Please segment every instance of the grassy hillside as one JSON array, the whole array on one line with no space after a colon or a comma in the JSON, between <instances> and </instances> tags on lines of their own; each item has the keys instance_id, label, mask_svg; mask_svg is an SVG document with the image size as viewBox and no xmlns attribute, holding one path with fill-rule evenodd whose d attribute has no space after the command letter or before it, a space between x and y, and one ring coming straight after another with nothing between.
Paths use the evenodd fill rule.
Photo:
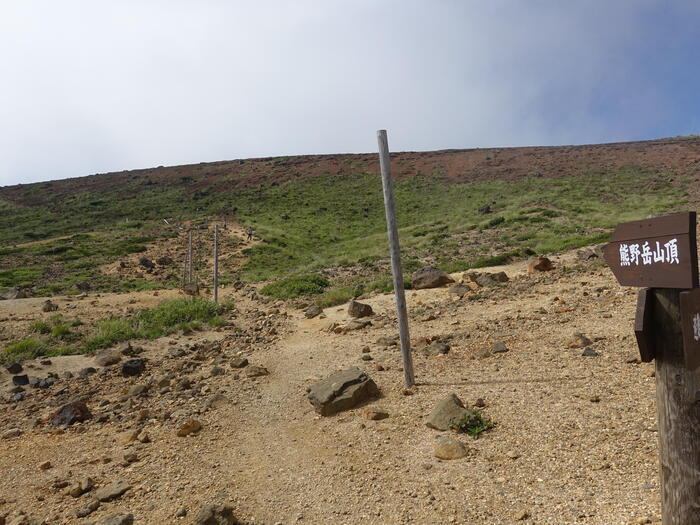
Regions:
<instances>
[{"instance_id":1,"label":"grassy hillside","mask_svg":"<svg viewBox=\"0 0 700 525\"><path fill-rule=\"evenodd\" d=\"M162 218L211 220L236 208L237 219L254 228L263 242L248 250L241 276L244 280L261 281L333 267L360 268L362 277L336 279L335 285L351 286L371 282L370 288L386 289L389 283L383 201L379 175L370 173L351 173L344 175L319 175L230 189L224 184L189 192L190 181L177 181L173 185L151 184L148 179L132 181L99 194L86 190L60 198L43 184L29 186L36 199L51 199L48 205L22 205L1 201L0 230L7 241L0 250L0 289L18 286L34 287L34 294L77 293L76 283L90 280L93 290L114 291L176 286L179 277L172 272L157 282L103 275L97 267L123 256L145 250L145 244L177 234L163 224ZM453 271L492 264L537 253L548 253L606 240L609 229L618 222L686 206L689 177L637 167L615 171L601 170L552 178L536 175L507 180L455 182L446 173L400 178L395 184L398 220L406 271L431 263ZM35 240L63 236L46 243Z\"/></svg>"}]
</instances>

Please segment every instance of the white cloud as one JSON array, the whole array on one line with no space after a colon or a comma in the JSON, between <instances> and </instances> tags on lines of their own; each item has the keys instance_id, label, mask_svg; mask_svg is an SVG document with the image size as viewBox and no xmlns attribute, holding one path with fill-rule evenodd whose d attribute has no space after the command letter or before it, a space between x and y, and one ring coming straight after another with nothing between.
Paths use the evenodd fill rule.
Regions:
<instances>
[{"instance_id":1,"label":"white cloud","mask_svg":"<svg viewBox=\"0 0 700 525\"><path fill-rule=\"evenodd\" d=\"M392 150L589 142L637 138L651 135L673 109L673 94L659 88L645 61L647 50L654 45L654 13L659 2L643 0L564 2L555 0L511 1L383 1L319 0L238 2L25 0L4 5L0 23L0 185L124 169L255 156L376 150L375 129L388 128ZM683 12L691 29L700 14L689 3L679 2L673 8ZM680 29L677 36L688 46L694 40Z\"/></svg>"}]
</instances>

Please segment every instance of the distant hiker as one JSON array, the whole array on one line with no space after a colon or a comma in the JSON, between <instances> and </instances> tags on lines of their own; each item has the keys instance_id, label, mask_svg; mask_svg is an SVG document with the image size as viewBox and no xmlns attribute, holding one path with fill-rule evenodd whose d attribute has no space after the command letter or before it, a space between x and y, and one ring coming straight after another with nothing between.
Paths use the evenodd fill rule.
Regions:
<instances>
[{"instance_id":1,"label":"distant hiker","mask_svg":"<svg viewBox=\"0 0 700 525\"><path fill-rule=\"evenodd\" d=\"M247 241L252 241L253 237L254 231L251 226L246 229Z\"/></svg>"}]
</instances>

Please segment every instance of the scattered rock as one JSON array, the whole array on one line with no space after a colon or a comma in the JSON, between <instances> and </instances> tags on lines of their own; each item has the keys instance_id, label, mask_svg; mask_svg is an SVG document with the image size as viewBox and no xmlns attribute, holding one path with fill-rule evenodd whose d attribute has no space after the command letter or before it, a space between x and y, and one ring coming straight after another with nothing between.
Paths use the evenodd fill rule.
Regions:
<instances>
[{"instance_id":1,"label":"scattered rock","mask_svg":"<svg viewBox=\"0 0 700 525\"><path fill-rule=\"evenodd\" d=\"M364 372L356 367L336 372L328 377L312 385L309 389L308 398L318 413L324 416L329 416L339 412L353 408L361 403L378 396L379 390L375 382Z\"/></svg>"},{"instance_id":2,"label":"scattered rock","mask_svg":"<svg viewBox=\"0 0 700 525\"><path fill-rule=\"evenodd\" d=\"M573 334L572 340L565 346L568 348L573 348L571 349L580 348L584 348L593 344L593 342L587 337L581 333L577 333L579 332Z\"/></svg>"},{"instance_id":3,"label":"scattered rock","mask_svg":"<svg viewBox=\"0 0 700 525\"><path fill-rule=\"evenodd\" d=\"M24 375L16 375L12 377L12 383L17 386L24 386L29 384L29 379L27 375L26 374Z\"/></svg>"},{"instance_id":4,"label":"scattered rock","mask_svg":"<svg viewBox=\"0 0 700 525\"><path fill-rule=\"evenodd\" d=\"M245 372L247 377L256 377L265 376L269 375L269 371L264 367L255 365L252 365L247 367Z\"/></svg>"},{"instance_id":5,"label":"scattered rock","mask_svg":"<svg viewBox=\"0 0 700 525\"><path fill-rule=\"evenodd\" d=\"M460 283L457 283L450 287L448 291L448 294L456 296L460 298L470 292L470 288Z\"/></svg>"},{"instance_id":6,"label":"scattered rock","mask_svg":"<svg viewBox=\"0 0 700 525\"><path fill-rule=\"evenodd\" d=\"M192 296L198 296L199 294L199 286L195 283L188 283L182 286L182 291L186 294Z\"/></svg>"},{"instance_id":7,"label":"scattered rock","mask_svg":"<svg viewBox=\"0 0 700 525\"><path fill-rule=\"evenodd\" d=\"M19 374L22 372L23 368L20 363L16 362L12 362L14 363L7 364L5 367L7 371L11 374Z\"/></svg>"},{"instance_id":8,"label":"scattered rock","mask_svg":"<svg viewBox=\"0 0 700 525\"><path fill-rule=\"evenodd\" d=\"M318 316L323 313L323 309L316 305L310 305L304 312L305 317L308 319L314 318Z\"/></svg>"},{"instance_id":9,"label":"scattered rock","mask_svg":"<svg viewBox=\"0 0 700 525\"><path fill-rule=\"evenodd\" d=\"M94 512L99 508L100 504L99 500L93 500L82 508L75 511L76 517L81 518L86 517Z\"/></svg>"},{"instance_id":10,"label":"scattered rock","mask_svg":"<svg viewBox=\"0 0 700 525\"><path fill-rule=\"evenodd\" d=\"M434 453L435 457L445 460L452 460L466 457L469 453L468 449L461 441L449 436L438 436L434 446Z\"/></svg>"},{"instance_id":11,"label":"scattered rock","mask_svg":"<svg viewBox=\"0 0 700 525\"><path fill-rule=\"evenodd\" d=\"M51 312L56 311L58 310L58 306L49 299L47 299L42 305L42 311L45 312Z\"/></svg>"},{"instance_id":12,"label":"scattered rock","mask_svg":"<svg viewBox=\"0 0 700 525\"><path fill-rule=\"evenodd\" d=\"M453 393L442 400L435 406L425 422L427 427L442 431L450 429L451 420L462 418L468 411L464 406L461 400Z\"/></svg>"},{"instance_id":13,"label":"scattered rock","mask_svg":"<svg viewBox=\"0 0 700 525\"><path fill-rule=\"evenodd\" d=\"M412 275L412 288L416 290L421 289L435 288L456 282L443 271L433 267L425 267L418 270Z\"/></svg>"},{"instance_id":14,"label":"scattered rock","mask_svg":"<svg viewBox=\"0 0 700 525\"><path fill-rule=\"evenodd\" d=\"M191 434L195 434L201 431L202 427L201 423L195 419L189 419L177 430L176 435L179 437L185 437Z\"/></svg>"},{"instance_id":15,"label":"scattered rock","mask_svg":"<svg viewBox=\"0 0 700 525\"><path fill-rule=\"evenodd\" d=\"M79 378L84 379L88 377L88 376L96 373L98 371L93 367L87 367L80 370L79 369L78 376Z\"/></svg>"},{"instance_id":16,"label":"scattered rock","mask_svg":"<svg viewBox=\"0 0 700 525\"><path fill-rule=\"evenodd\" d=\"M227 505L215 504L204 504L194 518L193 525L238 525L238 521L233 514L233 508Z\"/></svg>"},{"instance_id":17,"label":"scattered rock","mask_svg":"<svg viewBox=\"0 0 700 525\"><path fill-rule=\"evenodd\" d=\"M451 348L449 345L441 341L434 341L428 346L424 347L421 351L424 355L429 356L433 356L444 355L448 354Z\"/></svg>"},{"instance_id":18,"label":"scattered rock","mask_svg":"<svg viewBox=\"0 0 700 525\"><path fill-rule=\"evenodd\" d=\"M363 411L363 417L368 420L380 420L385 419L389 417L389 413L383 409L377 408L368 408Z\"/></svg>"},{"instance_id":19,"label":"scattered rock","mask_svg":"<svg viewBox=\"0 0 700 525\"><path fill-rule=\"evenodd\" d=\"M374 312L371 306L367 304L358 302L353 299L349 302L348 309L348 315L355 318L359 318L373 316Z\"/></svg>"},{"instance_id":20,"label":"scattered rock","mask_svg":"<svg viewBox=\"0 0 700 525\"><path fill-rule=\"evenodd\" d=\"M239 357L235 357L230 361L230 365L234 368L244 368L244 367L248 366L249 362L247 358Z\"/></svg>"},{"instance_id":21,"label":"scattered rock","mask_svg":"<svg viewBox=\"0 0 700 525\"><path fill-rule=\"evenodd\" d=\"M598 253L593 249L587 248L577 252L577 258L581 261L588 261L599 257Z\"/></svg>"},{"instance_id":22,"label":"scattered rock","mask_svg":"<svg viewBox=\"0 0 700 525\"><path fill-rule=\"evenodd\" d=\"M133 525L134 521L134 517L133 514L117 513L106 517L99 521L93 525Z\"/></svg>"},{"instance_id":23,"label":"scattered rock","mask_svg":"<svg viewBox=\"0 0 700 525\"><path fill-rule=\"evenodd\" d=\"M582 356L591 357L598 357L600 354L590 347L585 347L582 353Z\"/></svg>"},{"instance_id":24,"label":"scattered rock","mask_svg":"<svg viewBox=\"0 0 700 525\"><path fill-rule=\"evenodd\" d=\"M125 376L135 376L139 375L144 372L145 368L145 360L138 358L136 359L130 359L126 361L122 364L121 373Z\"/></svg>"},{"instance_id":25,"label":"scattered rock","mask_svg":"<svg viewBox=\"0 0 700 525\"><path fill-rule=\"evenodd\" d=\"M74 401L60 407L54 414L51 419L51 424L57 427L68 426L78 422L82 422L92 418L92 415L85 403L82 401Z\"/></svg>"},{"instance_id":26,"label":"scattered rock","mask_svg":"<svg viewBox=\"0 0 700 525\"><path fill-rule=\"evenodd\" d=\"M113 365L117 363L121 360L121 352L115 348L110 349L106 349L98 353L95 357L95 363L99 366L105 367Z\"/></svg>"},{"instance_id":27,"label":"scattered rock","mask_svg":"<svg viewBox=\"0 0 700 525\"><path fill-rule=\"evenodd\" d=\"M51 469L53 465L52 464L50 461L43 461L39 466L40 469L43 470L47 470Z\"/></svg>"},{"instance_id":28,"label":"scattered rock","mask_svg":"<svg viewBox=\"0 0 700 525\"><path fill-rule=\"evenodd\" d=\"M155 266L155 265L151 260L146 257L141 257L139 260L140 267L141 266L149 270L152 270Z\"/></svg>"},{"instance_id":29,"label":"scattered rock","mask_svg":"<svg viewBox=\"0 0 700 525\"><path fill-rule=\"evenodd\" d=\"M95 484L93 479L87 476L85 476L76 483L70 487L68 492L72 497L77 498L86 493L90 491L94 488Z\"/></svg>"},{"instance_id":30,"label":"scattered rock","mask_svg":"<svg viewBox=\"0 0 700 525\"><path fill-rule=\"evenodd\" d=\"M3 439L9 439L13 438L18 437L22 435L22 431L18 428L11 428L3 433L0 437Z\"/></svg>"},{"instance_id":31,"label":"scattered rock","mask_svg":"<svg viewBox=\"0 0 700 525\"><path fill-rule=\"evenodd\" d=\"M170 257L168 256L161 256L156 259L156 263L161 266L169 266L174 264L174 260Z\"/></svg>"},{"instance_id":32,"label":"scattered rock","mask_svg":"<svg viewBox=\"0 0 700 525\"><path fill-rule=\"evenodd\" d=\"M493 346L491 351L495 354L496 353L504 353L509 351L508 347L502 342L496 342Z\"/></svg>"},{"instance_id":33,"label":"scattered rock","mask_svg":"<svg viewBox=\"0 0 700 525\"><path fill-rule=\"evenodd\" d=\"M215 409L227 405L229 402L227 398L223 394L217 393L210 397L205 403L205 407L211 409Z\"/></svg>"},{"instance_id":34,"label":"scattered rock","mask_svg":"<svg viewBox=\"0 0 700 525\"><path fill-rule=\"evenodd\" d=\"M118 498L131 489L130 485L123 481L119 480L111 483L95 491L95 498L101 502L111 501Z\"/></svg>"},{"instance_id":35,"label":"scattered rock","mask_svg":"<svg viewBox=\"0 0 700 525\"><path fill-rule=\"evenodd\" d=\"M0 293L0 300L10 300L28 298L29 294L26 290L18 288L11 288L4 292Z\"/></svg>"},{"instance_id":36,"label":"scattered rock","mask_svg":"<svg viewBox=\"0 0 700 525\"><path fill-rule=\"evenodd\" d=\"M538 257L530 262L528 266L528 273L534 273L538 271L544 272L545 271L550 271L554 269L554 265L551 260L545 257Z\"/></svg>"}]
</instances>

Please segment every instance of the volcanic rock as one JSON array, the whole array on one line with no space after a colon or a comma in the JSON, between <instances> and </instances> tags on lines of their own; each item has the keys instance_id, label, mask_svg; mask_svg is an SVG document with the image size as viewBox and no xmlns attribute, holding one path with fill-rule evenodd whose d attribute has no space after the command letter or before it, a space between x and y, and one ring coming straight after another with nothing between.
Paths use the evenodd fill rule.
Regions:
<instances>
[{"instance_id":1,"label":"volcanic rock","mask_svg":"<svg viewBox=\"0 0 700 525\"><path fill-rule=\"evenodd\" d=\"M375 382L364 372L356 367L336 372L325 379L313 384L309 389L308 398L319 414L327 416L352 408L379 395L379 390Z\"/></svg>"}]
</instances>

